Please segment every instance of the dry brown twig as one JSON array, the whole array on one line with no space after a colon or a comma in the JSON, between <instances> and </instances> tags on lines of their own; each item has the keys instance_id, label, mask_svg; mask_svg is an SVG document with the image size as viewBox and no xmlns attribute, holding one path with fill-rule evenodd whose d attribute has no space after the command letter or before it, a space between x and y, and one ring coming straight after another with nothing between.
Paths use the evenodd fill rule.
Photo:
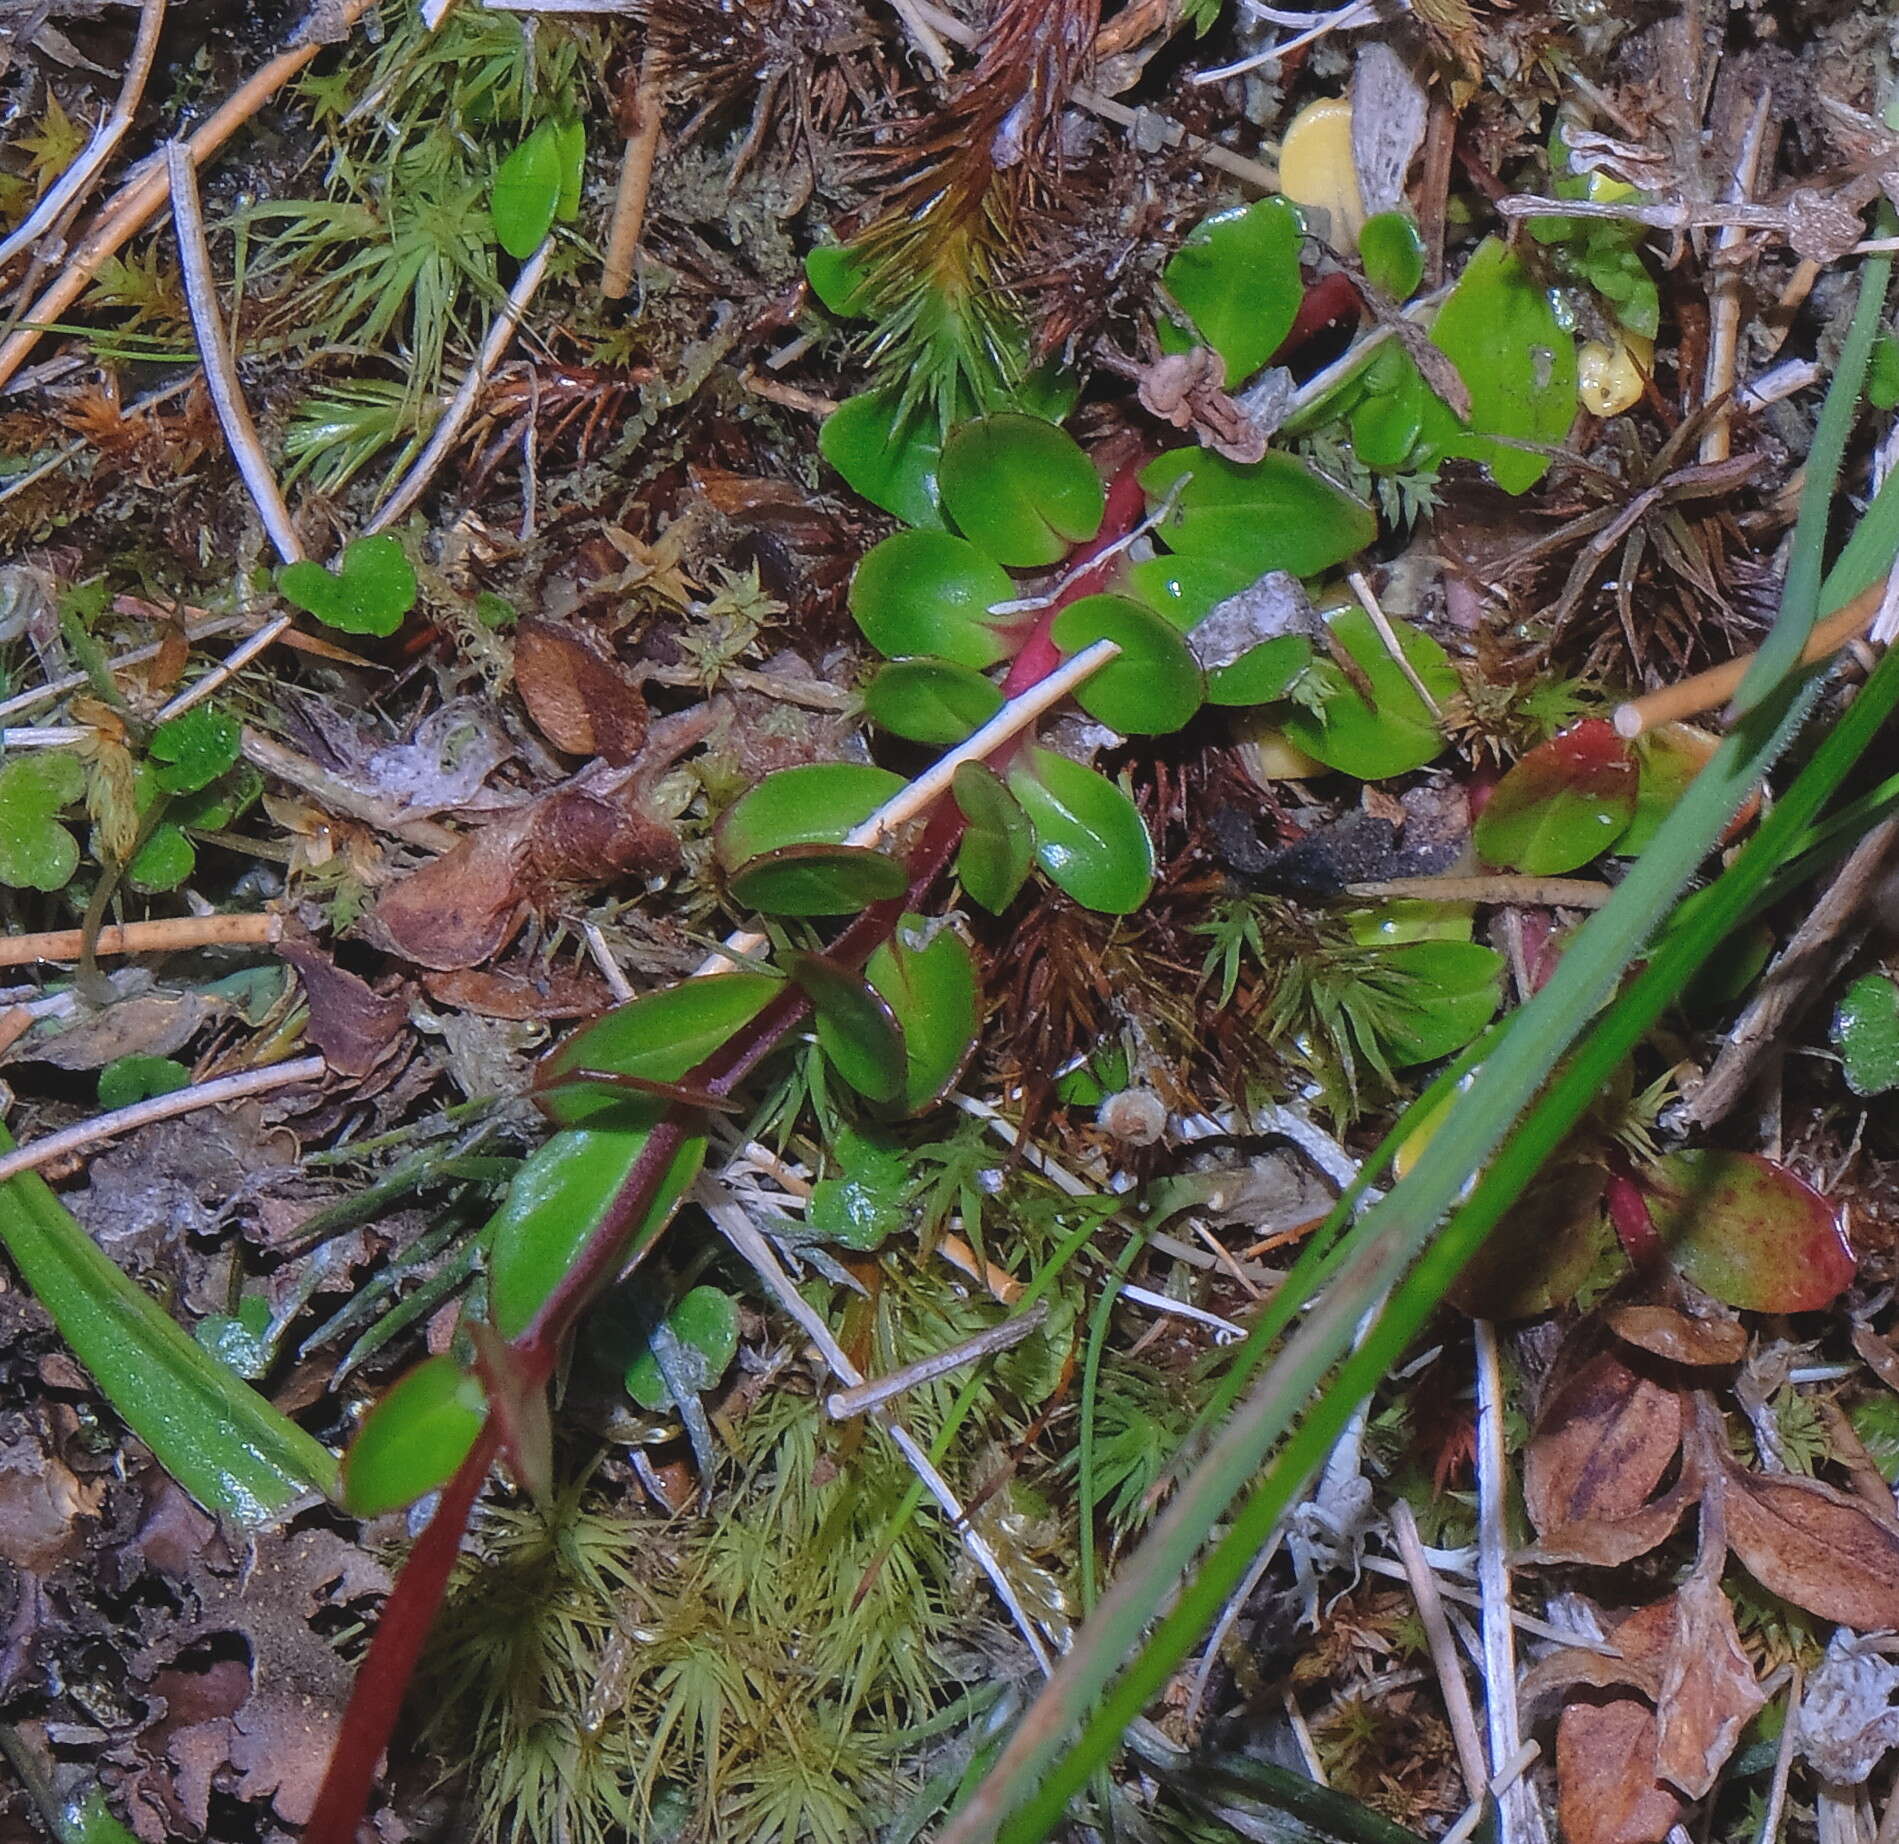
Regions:
<instances>
[{"instance_id":1,"label":"dry brown twig","mask_svg":"<svg viewBox=\"0 0 1899 1844\"><path fill-rule=\"evenodd\" d=\"M626 140L603 260L600 293L605 300L623 299L630 291L647 208L654 165L660 145L663 126L664 74L660 52L650 44L643 53L633 99L634 121Z\"/></svg>"},{"instance_id":2,"label":"dry brown twig","mask_svg":"<svg viewBox=\"0 0 1899 1844\"><path fill-rule=\"evenodd\" d=\"M101 928L93 945L95 955L105 955L172 952L214 946L269 945L282 938L283 918L274 912L180 916ZM79 928L0 937L0 967L78 960L84 950L84 930Z\"/></svg>"},{"instance_id":3,"label":"dry brown twig","mask_svg":"<svg viewBox=\"0 0 1899 1844\"><path fill-rule=\"evenodd\" d=\"M1698 457L1704 465L1726 459L1731 452L1732 402L1742 302L1742 274L1737 265L1719 259L1739 248L1748 233L1738 225L1725 225L1715 240L1709 346L1704 377L1703 402L1720 404L1702 438ZM1772 87L1763 83L1733 166L1731 201L1738 203L1750 200L1757 183Z\"/></svg>"}]
</instances>

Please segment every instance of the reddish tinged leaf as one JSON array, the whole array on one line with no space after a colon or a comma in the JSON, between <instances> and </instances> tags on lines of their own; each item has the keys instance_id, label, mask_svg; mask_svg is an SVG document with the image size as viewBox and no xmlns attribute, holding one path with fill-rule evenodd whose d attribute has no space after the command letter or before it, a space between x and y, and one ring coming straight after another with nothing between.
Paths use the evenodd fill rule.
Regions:
<instances>
[{"instance_id":1,"label":"reddish tinged leaf","mask_svg":"<svg viewBox=\"0 0 1899 1844\"><path fill-rule=\"evenodd\" d=\"M1827 1306L1852 1281L1856 1265L1836 1206L1784 1167L1756 1155L1703 1150L1671 1154L1653 1163L1643 1175L1655 1228L1672 1262L1702 1290L1733 1307L1768 1312L1807 1312Z\"/></svg>"},{"instance_id":2,"label":"reddish tinged leaf","mask_svg":"<svg viewBox=\"0 0 1899 1844\"><path fill-rule=\"evenodd\" d=\"M1687 1807L1657 1780L1654 1766L1658 1736L1656 1713L1641 1698L1627 1695L1580 1699L1564 1707L1557 1730L1558 1815L1565 1844L1660 1844Z\"/></svg>"},{"instance_id":3,"label":"reddish tinged leaf","mask_svg":"<svg viewBox=\"0 0 1899 1844\"><path fill-rule=\"evenodd\" d=\"M1700 1313L1671 1306L1648 1304L1628 1304L1611 1308L1605 1316L1609 1328L1623 1341L1672 1362L1691 1367L1725 1366L1741 1362L1747 1351L1747 1331L1738 1319L1709 1301Z\"/></svg>"},{"instance_id":4,"label":"reddish tinged leaf","mask_svg":"<svg viewBox=\"0 0 1899 1844\"><path fill-rule=\"evenodd\" d=\"M1657 1261L1662 1253L1647 1203L1639 1187L1632 1178L1620 1172L1610 1172L1605 1180L1604 1201L1608 1214L1624 1253L1633 1266L1644 1271Z\"/></svg>"},{"instance_id":5,"label":"reddish tinged leaf","mask_svg":"<svg viewBox=\"0 0 1899 1844\"><path fill-rule=\"evenodd\" d=\"M536 725L556 747L568 753L601 757L618 767L634 760L646 736L648 713L642 690L627 672L580 630L543 620L527 619L519 623L515 635L515 683Z\"/></svg>"},{"instance_id":6,"label":"reddish tinged leaf","mask_svg":"<svg viewBox=\"0 0 1899 1844\"><path fill-rule=\"evenodd\" d=\"M1700 1499L1702 1487L1699 1477L1687 1473L1663 1494L1637 1510L1618 1517L1600 1517L1552 1527L1541 1534L1532 1554L1541 1562L1571 1562L1597 1567L1618 1567L1655 1548L1672 1534L1686 1510Z\"/></svg>"},{"instance_id":7,"label":"reddish tinged leaf","mask_svg":"<svg viewBox=\"0 0 1899 1844\"><path fill-rule=\"evenodd\" d=\"M368 1075L407 1028L409 1001L400 993L379 996L360 978L336 966L307 936L286 935L276 950L296 970L310 1007L307 1034L337 1073L358 1078Z\"/></svg>"},{"instance_id":8,"label":"reddish tinged leaf","mask_svg":"<svg viewBox=\"0 0 1899 1844\"><path fill-rule=\"evenodd\" d=\"M1899 1529L1874 1514L1864 1503L1817 1481L1793 1475L1762 1475L1730 1467L1725 1500L1728 1542L1747 1568L1764 1586L1806 1610L1859 1631L1899 1628Z\"/></svg>"},{"instance_id":9,"label":"reddish tinged leaf","mask_svg":"<svg viewBox=\"0 0 1899 1844\"><path fill-rule=\"evenodd\" d=\"M1489 862L1534 875L1557 875L1581 867L1612 845L1634 816L1639 776L1629 745L1602 719L1586 719L1527 753L1508 771L1486 804L1473 832L1476 849Z\"/></svg>"},{"instance_id":10,"label":"reddish tinged leaf","mask_svg":"<svg viewBox=\"0 0 1899 1844\"><path fill-rule=\"evenodd\" d=\"M1680 1448L1684 1425L1682 1397L1632 1369L1610 1350L1590 1357L1559 1385L1544 1409L1524 1457L1525 1508L1541 1536L1582 1522L1622 1518L1644 1507Z\"/></svg>"},{"instance_id":11,"label":"reddish tinged leaf","mask_svg":"<svg viewBox=\"0 0 1899 1844\"><path fill-rule=\"evenodd\" d=\"M1600 1165L1578 1161L1553 1166L1540 1175L1525 1192L1514 1210L1511 1233L1492 1236L1467 1267L1449 1296L1459 1309L1474 1316L1506 1321L1538 1316L1570 1301L1593 1278L1620 1271L1620 1259L1602 1214L1601 1201L1606 1175Z\"/></svg>"},{"instance_id":12,"label":"reddish tinged leaf","mask_svg":"<svg viewBox=\"0 0 1899 1844\"><path fill-rule=\"evenodd\" d=\"M504 968L488 970L454 969L426 974L421 983L431 998L441 1004L488 1017L516 1020L552 1020L588 1017L604 1011L614 1002L603 980L587 970L516 963Z\"/></svg>"}]
</instances>

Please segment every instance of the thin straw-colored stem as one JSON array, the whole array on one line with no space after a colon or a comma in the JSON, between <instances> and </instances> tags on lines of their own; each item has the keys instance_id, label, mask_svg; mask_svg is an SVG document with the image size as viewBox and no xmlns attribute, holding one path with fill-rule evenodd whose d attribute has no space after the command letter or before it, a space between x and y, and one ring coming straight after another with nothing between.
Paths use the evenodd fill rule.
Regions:
<instances>
[{"instance_id":1,"label":"thin straw-colored stem","mask_svg":"<svg viewBox=\"0 0 1899 1844\"><path fill-rule=\"evenodd\" d=\"M184 144L174 140L165 147L166 169L187 300L212 403L237 466L268 534L285 564L301 560L305 552L260 442L237 376L234 356L217 298L194 168Z\"/></svg>"},{"instance_id":2,"label":"thin straw-colored stem","mask_svg":"<svg viewBox=\"0 0 1899 1844\"><path fill-rule=\"evenodd\" d=\"M0 346L0 386L10 380L31 353L45 330L79 299L105 263L160 210L168 195L165 164L154 160L106 203L94 228L72 254L57 279L29 306L17 331ZM190 136L186 144L195 167L203 165L293 77L327 47L313 39L271 58ZM374 0L340 0L335 21L337 35L348 33L370 7Z\"/></svg>"},{"instance_id":3,"label":"thin straw-colored stem","mask_svg":"<svg viewBox=\"0 0 1899 1844\"><path fill-rule=\"evenodd\" d=\"M286 1063L240 1073L199 1084L101 1115L93 1120L47 1136L0 1157L0 1184L97 1144L154 1123L321 1077L329 1067L322 1056L311 1056Z\"/></svg>"},{"instance_id":4,"label":"thin straw-colored stem","mask_svg":"<svg viewBox=\"0 0 1899 1844\"><path fill-rule=\"evenodd\" d=\"M282 938L283 916L273 913L247 913L167 918L101 928L92 946L96 955L172 952L215 946L270 945ZM77 960L85 949L85 931L78 928L0 937L0 967Z\"/></svg>"},{"instance_id":5,"label":"thin straw-colored stem","mask_svg":"<svg viewBox=\"0 0 1899 1844\"><path fill-rule=\"evenodd\" d=\"M623 299L631 289L637 253L642 237L653 171L662 135L664 95L662 58L657 48L649 44L643 55L634 95L635 121L625 145L604 255L600 291L604 300Z\"/></svg>"},{"instance_id":6,"label":"thin straw-colored stem","mask_svg":"<svg viewBox=\"0 0 1899 1844\"><path fill-rule=\"evenodd\" d=\"M1013 1347L1045 1323L1049 1312L1046 1302L1037 1302L1024 1312L880 1378L869 1380L831 1393L824 1401L825 1414L834 1420L848 1420L883 1406L898 1396L980 1360Z\"/></svg>"},{"instance_id":7,"label":"thin straw-colored stem","mask_svg":"<svg viewBox=\"0 0 1899 1844\"><path fill-rule=\"evenodd\" d=\"M1489 1774L1472 1702L1435 1573L1428 1564L1410 1504L1401 1497L1395 1500L1389 1520L1396 1546L1423 1625L1468 1794L1472 1801L1482 1800Z\"/></svg>"},{"instance_id":8,"label":"thin straw-colored stem","mask_svg":"<svg viewBox=\"0 0 1899 1844\"><path fill-rule=\"evenodd\" d=\"M142 0L138 32L115 105L83 150L41 200L28 218L0 246L0 265L4 265L53 229L67 212L79 205L133 122L153 66L166 13L166 0Z\"/></svg>"},{"instance_id":9,"label":"thin straw-colored stem","mask_svg":"<svg viewBox=\"0 0 1899 1844\"><path fill-rule=\"evenodd\" d=\"M369 534L381 532L408 512L424 492L460 434L485 383L506 350L546 272L552 245L552 238L543 241L522 268L478 356L437 423L424 450L364 527Z\"/></svg>"},{"instance_id":10,"label":"thin straw-colored stem","mask_svg":"<svg viewBox=\"0 0 1899 1844\"><path fill-rule=\"evenodd\" d=\"M1715 264L1709 347L1704 375L1704 402L1714 402L1726 398L1734 383L1742 302L1741 275L1734 263ZM1763 82L1736 158L1732 175L1731 200L1737 203L1749 201L1755 189L1764 142L1771 86ZM1701 440L1699 459L1705 465L1728 459L1732 447L1732 400L1721 403ZM1717 254L1734 251L1746 239L1747 231L1738 225L1723 226L1714 243Z\"/></svg>"}]
</instances>

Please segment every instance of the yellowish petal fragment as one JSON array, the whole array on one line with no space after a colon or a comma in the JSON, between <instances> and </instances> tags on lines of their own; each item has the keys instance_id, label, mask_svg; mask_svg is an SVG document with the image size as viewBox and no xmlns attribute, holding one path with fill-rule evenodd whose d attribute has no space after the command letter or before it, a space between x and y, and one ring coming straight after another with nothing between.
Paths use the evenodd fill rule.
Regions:
<instances>
[{"instance_id":1,"label":"yellowish petal fragment","mask_svg":"<svg viewBox=\"0 0 1899 1844\"><path fill-rule=\"evenodd\" d=\"M1641 401L1653 359L1653 342L1637 333L1620 331L1613 345L1596 339L1584 343L1578 353L1578 393L1585 410L1603 419L1623 413Z\"/></svg>"},{"instance_id":2,"label":"yellowish petal fragment","mask_svg":"<svg viewBox=\"0 0 1899 1844\"><path fill-rule=\"evenodd\" d=\"M1353 251L1366 214L1359 187L1352 149L1352 107L1345 97L1317 100L1298 112L1283 141L1279 165L1282 192L1300 206L1328 213L1327 241L1339 251Z\"/></svg>"}]
</instances>

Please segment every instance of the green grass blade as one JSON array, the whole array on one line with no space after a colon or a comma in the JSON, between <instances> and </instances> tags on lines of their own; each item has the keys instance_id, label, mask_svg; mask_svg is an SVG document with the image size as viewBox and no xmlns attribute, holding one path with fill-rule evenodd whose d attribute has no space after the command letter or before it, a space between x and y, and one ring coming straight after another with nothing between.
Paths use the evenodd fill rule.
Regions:
<instances>
[{"instance_id":1,"label":"green grass blade","mask_svg":"<svg viewBox=\"0 0 1899 1844\"><path fill-rule=\"evenodd\" d=\"M337 1458L203 1348L104 1254L43 1180L30 1172L0 1185L0 1240L28 1286L52 1316L65 1340L121 1417L172 1476L206 1508L247 1527L263 1524L311 1492L333 1497L337 1479ZM13 1139L0 1127L0 1151L12 1150Z\"/></svg>"}]
</instances>

